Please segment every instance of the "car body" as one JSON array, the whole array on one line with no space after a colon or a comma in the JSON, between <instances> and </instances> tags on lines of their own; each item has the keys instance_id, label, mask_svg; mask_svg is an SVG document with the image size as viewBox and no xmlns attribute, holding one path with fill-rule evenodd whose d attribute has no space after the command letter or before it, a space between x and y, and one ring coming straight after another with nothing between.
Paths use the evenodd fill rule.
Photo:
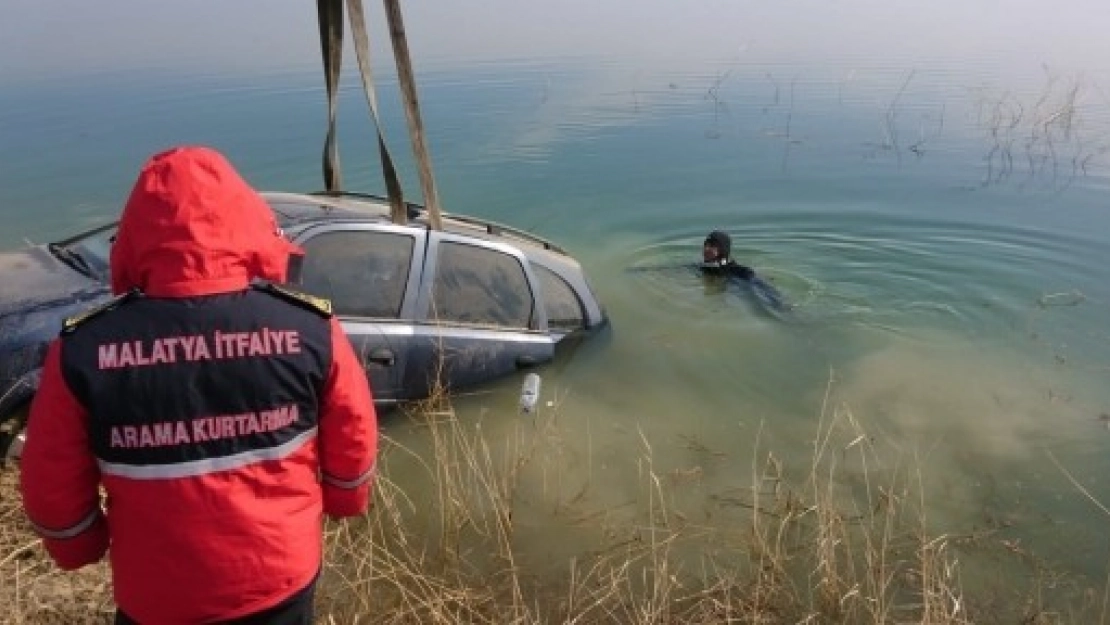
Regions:
<instances>
[{"instance_id":1,"label":"car body","mask_svg":"<svg viewBox=\"0 0 1110 625\"><path fill-rule=\"evenodd\" d=\"M607 324L607 317L578 262L551 242L507 226L456 215L444 215L442 230L431 230L422 208L409 204L407 225L392 223L387 200L372 195L263 193L286 235L307 253L290 271L290 282L303 291L329 299L365 368L378 405L424 399L437 389L454 390L475 386L551 360L557 346L569 338L587 336ZM0 458L5 457L11 441L19 442L26 411L36 390L47 344L58 335L64 319L109 300L108 259L116 224L110 224L58 242L0 254L0 424Z\"/></svg>"}]
</instances>

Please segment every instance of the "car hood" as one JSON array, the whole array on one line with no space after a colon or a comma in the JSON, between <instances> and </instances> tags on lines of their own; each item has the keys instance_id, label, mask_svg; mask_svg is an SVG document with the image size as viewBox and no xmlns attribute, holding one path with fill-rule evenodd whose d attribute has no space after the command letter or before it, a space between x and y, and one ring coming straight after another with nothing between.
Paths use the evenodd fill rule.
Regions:
<instances>
[{"instance_id":1,"label":"car hood","mask_svg":"<svg viewBox=\"0 0 1110 625\"><path fill-rule=\"evenodd\" d=\"M36 246L19 251L0 253L0 320L10 321L14 317L101 298L108 293L108 285L84 275L57 259L45 246Z\"/></svg>"}]
</instances>

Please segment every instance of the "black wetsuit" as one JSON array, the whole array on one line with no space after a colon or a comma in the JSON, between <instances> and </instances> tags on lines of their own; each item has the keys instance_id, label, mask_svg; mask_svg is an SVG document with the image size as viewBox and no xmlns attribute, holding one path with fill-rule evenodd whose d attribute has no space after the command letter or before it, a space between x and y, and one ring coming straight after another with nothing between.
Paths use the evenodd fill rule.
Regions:
<instances>
[{"instance_id":1,"label":"black wetsuit","mask_svg":"<svg viewBox=\"0 0 1110 625\"><path fill-rule=\"evenodd\" d=\"M738 278L745 281L749 281L756 277L754 270L749 267L741 265L730 259L719 263L704 263L700 266L704 274L711 275L718 275Z\"/></svg>"},{"instance_id":2,"label":"black wetsuit","mask_svg":"<svg viewBox=\"0 0 1110 625\"><path fill-rule=\"evenodd\" d=\"M790 305L786 303L781 293L775 287L758 276L753 269L739 264L731 260L720 263L703 263L700 267L701 271L706 275L720 276L739 281L750 287L752 291L762 304L776 312L783 312L790 309Z\"/></svg>"},{"instance_id":3,"label":"black wetsuit","mask_svg":"<svg viewBox=\"0 0 1110 625\"><path fill-rule=\"evenodd\" d=\"M785 311L790 308L779 291L773 286L759 277L752 268L739 264L730 258L731 248L731 239L729 235L721 231L713 231L706 237L705 244L716 247L719 255L716 261L702 263L701 268L702 272L707 275L716 275L739 280L748 285L759 300L767 307L777 312Z\"/></svg>"}]
</instances>

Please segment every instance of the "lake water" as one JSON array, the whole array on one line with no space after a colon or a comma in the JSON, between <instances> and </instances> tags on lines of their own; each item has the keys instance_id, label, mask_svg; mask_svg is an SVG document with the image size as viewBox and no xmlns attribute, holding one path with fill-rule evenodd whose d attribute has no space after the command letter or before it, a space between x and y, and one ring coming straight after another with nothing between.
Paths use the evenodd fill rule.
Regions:
<instances>
[{"instance_id":1,"label":"lake water","mask_svg":"<svg viewBox=\"0 0 1110 625\"><path fill-rule=\"evenodd\" d=\"M612 331L544 368L540 414L526 419L557 425L562 444L524 483L532 494L519 516L527 552L574 551L575 540L551 547L560 520L544 512L583 486L592 509L615 509L640 496L644 451L660 475L693 476L673 493L675 508L694 515L715 497L752 484L753 460L772 452L796 480L806 477L822 425L850 413L879 452L881 470L917 471L934 533L998 529L994 538L1039 554L1052 570L1101 590L1110 554L1109 520L1063 472L1110 506L1110 280L1110 67L1103 58L1054 66L1030 59L868 54L825 57L675 56L663 61L588 54L417 65L422 108L444 208L522 227L561 243L583 262L612 319ZM260 189L319 190L325 111L321 78L314 64L266 70L112 68L12 79L0 84L0 242L6 248L44 241L114 217L147 155L178 142L218 146ZM783 317L765 314L747 292L707 282L682 266L697 260L705 233L714 228L732 233L735 257L775 283L796 309ZM345 187L351 190L382 192L365 105L352 71L347 73L340 108ZM515 409L519 378L458 400L459 415L482 425L495 440L521 424ZM391 73L380 73L385 125L411 200L420 198ZM422 431L395 421L389 435L420 450Z\"/></svg>"}]
</instances>

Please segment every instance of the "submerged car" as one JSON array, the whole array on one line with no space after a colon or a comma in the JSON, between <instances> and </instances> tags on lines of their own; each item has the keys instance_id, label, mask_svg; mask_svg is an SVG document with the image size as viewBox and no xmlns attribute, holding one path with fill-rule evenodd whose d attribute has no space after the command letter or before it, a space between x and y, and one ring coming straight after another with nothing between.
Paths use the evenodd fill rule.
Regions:
<instances>
[{"instance_id":1,"label":"submerged car","mask_svg":"<svg viewBox=\"0 0 1110 625\"><path fill-rule=\"evenodd\" d=\"M436 389L454 390L475 386L551 360L558 344L572 343L606 325L606 315L578 262L553 243L525 232L491 222L455 215L444 215L442 230L431 230L422 208L409 204L407 225L392 223L387 200L376 196L352 194L319 195L263 193L287 237L305 249L305 256L290 271L290 281L303 291L329 299L368 374L377 405L424 399ZM110 224L61 241L0 255L0 459L18 451L27 410L37 388L47 345L60 331L64 320L109 299L108 259L116 227Z\"/></svg>"}]
</instances>

